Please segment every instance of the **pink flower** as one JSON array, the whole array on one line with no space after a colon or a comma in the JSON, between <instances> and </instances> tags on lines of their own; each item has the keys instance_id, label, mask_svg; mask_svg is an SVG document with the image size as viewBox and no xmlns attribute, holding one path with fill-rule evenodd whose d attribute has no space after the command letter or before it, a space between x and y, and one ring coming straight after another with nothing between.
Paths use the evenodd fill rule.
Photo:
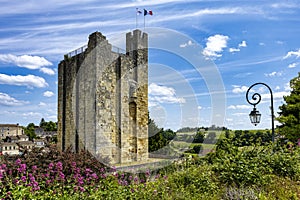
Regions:
<instances>
[{"instance_id":1,"label":"pink flower","mask_svg":"<svg viewBox=\"0 0 300 200\"><path fill-rule=\"evenodd\" d=\"M56 168L58 171L62 171L63 167L62 162L61 163L60 161L56 163Z\"/></svg>"},{"instance_id":2,"label":"pink flower","mask_svg":"<svg viewBox=\"0 0 300 200\"><path fill-rule=\"evenodd\" d=\"M21 179L25 184L27 177L26 176L22 176Z\"/></svg>"},{"instance_id":3,"label":"pink flower","mask_svg":"<svg viewBox=\"0 0 300 200\"><path fill-rule=\"evenodd\" d=\"M18 158L15 162L16 165L20 165L21 164L21 160Z\"/></svg>"},{"instance_id":4,"label":"pink flower","mask_svg":"<svg viewBox=\"0 0 300 200\"><path fill-rule=\"evenodd\" d=\"M53 163L50 163L48 167L49 169L53 169L54 165Z\"/></svg>"},{"instance_id":5,"label":"pink flower","mask_svg":"<svg viewBox=\"0 0 300 200\"><path fill-rule=\"evenodd\" d=\"M32 165L32 170L34 173L37 169L37 166L35 165L33 167Z\"/></svg>"}]
</instances>

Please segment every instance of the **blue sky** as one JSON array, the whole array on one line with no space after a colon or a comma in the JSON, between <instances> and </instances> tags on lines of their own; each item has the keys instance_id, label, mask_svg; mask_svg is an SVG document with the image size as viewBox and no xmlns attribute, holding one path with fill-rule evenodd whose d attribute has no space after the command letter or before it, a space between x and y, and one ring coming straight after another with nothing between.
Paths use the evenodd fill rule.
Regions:
<instances>
[{"instance_id":1,"label":"blue sky","mask_svg":"<svg viewBox=\"0 0 300 200\"><path fill-rule=\"evenodd\" d=\"M253 125L249 122L248 115L252 108L246 101L245 94L249 86L256 82L265 82L273 89L276 114L283 101L282 96L289 94L289 81L298 74L300 66L300 2L295 0L265 1L236 1L162 0L110 1L80 0L66 1L52 0L46 1L28 0L10 1L2 0L0 10L1 23L0 36L0 123L18 123L25 125L31 122L38 124L41 118L56 121L57 109L57 66L63 55L87 43L88 35L96 31L102 32L112 44L122 47L122 43L114 38L136 29L136 8L152 10L153 16L146 16L146 30L149 34L149 68L149 109L151 115L161 127L176 129L186 126L208 126L212 124L223 125L231 129L254 129ZM262 101L257 107L262 115L262 121L256 128L270 128L270 97L266 88L258 87L254 90L262 94ZM142 14L138 18L138 28L144 29L143 18ZM171 48L164 37L175 42Z\"/></svg>"}]
</instances>

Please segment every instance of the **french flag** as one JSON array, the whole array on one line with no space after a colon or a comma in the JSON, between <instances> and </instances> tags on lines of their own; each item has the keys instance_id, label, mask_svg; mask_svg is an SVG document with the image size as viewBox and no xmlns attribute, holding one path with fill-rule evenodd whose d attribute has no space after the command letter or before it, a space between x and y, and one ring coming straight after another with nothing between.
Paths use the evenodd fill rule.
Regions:
<instances>
[{"instance_id":1,"label":"french flag","mask_svg":"<svg viewBox=\"0 0 300 200\"><path fill-rule=\"evenodd\" d=\"M148 10L144 9L144 16L149 15L153 15L153 12L151 10L147 11Z\"/></svg>"},{"instance_id":2,"label":"french flag","mask_svg":"<svg viewBox=\"0 0 300 200\"><path fill-rule=\"evenodd\" d=\"M141 12L137 7L136 10L137 15L138 15L142 14L142 10Z\"/></svg>"}]
</instances>

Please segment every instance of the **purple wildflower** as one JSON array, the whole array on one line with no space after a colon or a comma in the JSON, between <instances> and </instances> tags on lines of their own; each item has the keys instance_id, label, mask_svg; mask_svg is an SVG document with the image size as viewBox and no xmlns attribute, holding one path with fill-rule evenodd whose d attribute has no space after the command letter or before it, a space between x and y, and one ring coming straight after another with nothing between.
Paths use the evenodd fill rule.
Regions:
<instances>
[{"instance_id":1,"label":"purple wildflower","mask_svg":"<svg viewBox=\"0 0 300 200\"><path fill-rule=\"evenodd\" d=\"M139 180L137 176L134 178L134 182L138 182L138 180Z\"/></svg>"},{"instance_id":2,"label":"purple wildflower","mask_svg":"<svg viewBox=\"0 0 300 200\"><path fill-rule=\"evenodd\" d=\"M25 184L27 177L26 176L22 176L21 179Z\"/></svg>"},{"instance_id":3,"label":"purple wildflower","mask_svg":"<svg viewBox=\"0 0 300 200\"><path fill-rule=\"evenodd\" d=\"M94 174L91 174L91 177L94 179L98 179L98 177L96 173L92 173Z\"/></svg>"},{"instance_id":4,"label":"purple wildflower","mask_svg":"<svg viewBox=\"0 0 300 200\"><path fill-rule=\"evenodd\" d=\"M15 162L16 165L20 165L21 163L21 161L19 157Z\"/></svg>"},{"instance_id":5,"label":"purple wildflower","mask_svg":"<svg viewBox=\"0 0 300 200\"><path fill-rule=\"evenodd\" d=\"M59 173L59 178L62 180L66 179L65 178L65 177L64 173L60 172Z\"/></svg>"},{"instance_id":6,"label":"purple wildflower","mask_svg":"<svg viewBox=\"0 0 300 200\"><path fill-rule=\"evenodd\" d=\"M148 169L145 174L146 174L147 177L151 176L149 175L151 174L149 169Z\"/></svg>"},{"instance_id":7,"label":"purple wildflower","mask_svg":"<svg viewBox=\"0 0 300 200\"><path fill-rule=\"evenodd\" d=\"M17 172L24 173L25 172L27 167L26 164L20 164L20 166L17 170L19 171Z\"/></svg>"},{"instance_id":8,"label":"purple wildflower","mask_svg":"<svg viewBox=\"0 0 300 200\"><path fill-rule=\"evenodd\" d=\"M58 171L62 171L63 167L62 162L61 163L60 161L56 163L56 168Z\"/></svg>"},{"instance_id":9,"label":"purple wildflower","mask_svg":"<svg viewBox=\"0 0 300 200\"><path fill-rule=\"evenodd\" d=\"M32 165L32 170L34 173L37 169L37 166L35 165L33 167Z\"/></svg>"},{"instance_id":10,"label":"purple wildflower","mask_svg":"<svg viewBox=\"0 0 300 200\"><path fill-rule=\"evenodd\" d=\"M83 192L85 191L84 187L81 187L80 185L80 191Z\"/></svg>"},{"instance_id":11,"label":"purple wildflower","mask_svg":"<svg viewBox=\"0 0 300 200\"><path fill-rule=\"evenodd\" d=\"M53 169L54 165L53 163L50 163L48 167L49 169Z\"/></svg>"},{"instance_id":12,"label":"purple wildflower","mask_svg":"<svg viewBox=\"0 0 300 200\"><path fill-rule=\"evenodd\" d=\"M71 164L72 168L75 168L76 166L76 162L72 162Z\"/></svg>"}]
</instances>

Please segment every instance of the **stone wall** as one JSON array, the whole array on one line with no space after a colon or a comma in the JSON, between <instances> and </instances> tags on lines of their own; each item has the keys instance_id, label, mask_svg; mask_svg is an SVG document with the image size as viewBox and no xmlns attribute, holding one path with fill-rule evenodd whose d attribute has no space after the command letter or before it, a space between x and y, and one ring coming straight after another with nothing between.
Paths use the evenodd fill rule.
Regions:
<instances>
[{"instance_id":1,"label":"stone wall","mask_svg":"<svg viewBox=\"0 0 300 200\"><path fill-rule=\"evenodd\" d=\"M82 53L69 58L67 57L59 63L58 73L58 148L63 151L70 147L75 151L82 149L86 149L95 155L108 156L113 164L144 160L148 158L148 48L148 41L146 32L142 34L140 30L136 30L126 35L126 55L112 52L112 47L101 33L95 32L89 36L88 48Z\"/></svg>"}]
</instances>

